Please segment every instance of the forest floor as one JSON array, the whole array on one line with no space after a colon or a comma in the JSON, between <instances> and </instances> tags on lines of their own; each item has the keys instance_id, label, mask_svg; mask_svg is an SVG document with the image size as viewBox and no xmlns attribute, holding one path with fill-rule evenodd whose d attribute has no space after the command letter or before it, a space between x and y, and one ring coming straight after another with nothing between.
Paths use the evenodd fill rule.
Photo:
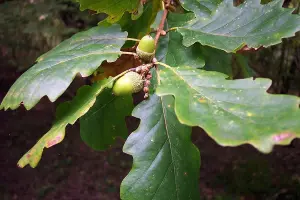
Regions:
<instances>
[{"instance_id":1,"label":"forest floor","mask_svg":"<svg viewBox=\"0 0 300 200\"><path fill-rule=\"evenodd\" d=\"M92 150L83 143L80 138L78 123L67 128L66 136L62 143L44 151L42 158L36 169L29 168L19 169L16 164L20 157L30 149L41 136L49 130L54 118L54 106L47 99L43 99L34 109L27 111L23 108L12 111L0 111L0 120L1 124L0 135L0 199L7 200L32 200L39 199L50 200L54 199L65 200L119 200L119 187L122 180L130 170L132 158L122 152L123 141L119 141L112 148L105 152L97 152ZM249 145L245 145L238 147L220 147L199 128L194 128L193 133L193 140L196 146L200 149L201 155L200 183L199 188L204 199L229 200L239 199L244 200L266 199L295 200L300 199L300 140L294 140L293 144L287 147L281 147L277 146L271 154L262 154ZM9 86L14 82L16 74L7 72L4 77L9 80L0 80L0 100L2 100ZM10 81L7 77L12 77ZM64 100L62 96L60 101Z\"/></svg>"}]
</instances>

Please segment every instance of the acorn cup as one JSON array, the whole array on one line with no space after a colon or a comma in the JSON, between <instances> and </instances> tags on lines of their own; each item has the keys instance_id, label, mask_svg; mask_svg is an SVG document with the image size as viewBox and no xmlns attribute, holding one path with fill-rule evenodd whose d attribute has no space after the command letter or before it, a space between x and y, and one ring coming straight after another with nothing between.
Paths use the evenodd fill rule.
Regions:
<instances>
[{"instance_id":1,"label":"acorn cup","mask_svg":"<svg viewBox=\"0 0 300 200\"><path fill-rule=\"evenodd\" d=\"M155 42L153 38L149 35L147 35L143 37L139 43L139 45L137 47L136 51L140 59L141 59L145 62L151 62L155 54Z\"/></svg>"}]
</instances>

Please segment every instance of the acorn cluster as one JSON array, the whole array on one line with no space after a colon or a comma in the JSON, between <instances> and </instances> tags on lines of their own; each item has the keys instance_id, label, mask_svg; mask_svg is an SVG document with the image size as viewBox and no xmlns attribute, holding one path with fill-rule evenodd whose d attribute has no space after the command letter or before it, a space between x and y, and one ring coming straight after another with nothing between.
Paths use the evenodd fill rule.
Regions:
<instances>
[{"instance_id":1,"label":"acorn cluster","mask_svg":"<svg viewBox=\"0 0 300 200\"><path fill-rule=\"evenodd\" d=\"M144 97L145 99L149 97L149 87L151 82L150 81L152 77L150 70L153 66L151 62L154 57L155 51L155 44L154 40L151 36L147 35L142 38L136 50L137 54L141 60L145 63L149 63L148 64L144 64L135 68L134 70L127 73L118 79L115 83L113 87L113 93L117 96L121 96L139 92L143 89L144 93L145 93Z\"/></svg>"}]
</instances>

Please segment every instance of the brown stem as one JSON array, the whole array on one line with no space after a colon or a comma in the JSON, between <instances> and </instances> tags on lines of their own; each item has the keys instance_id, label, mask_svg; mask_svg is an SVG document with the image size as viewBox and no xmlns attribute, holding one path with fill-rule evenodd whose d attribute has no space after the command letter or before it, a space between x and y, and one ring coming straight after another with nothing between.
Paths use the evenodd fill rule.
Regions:
<instances>
[{"instance_id":1,"label":"brown stem","mask_svg":"<svg viewBox=\"0 0 300 200\"><path fill-rule=\"evenodd\" d=\"M166 0L165 2L165 6L163 15L162 17L158 28L157 31L155 38L155 44L156 46L161 35L164 31L164 26L166 18L168 14L168 8L170 4L170 0Z\"/></svg>"},{"instance_id":2,"label":"brown stem","mask_svg":"<svg viewBox=\"0 0 300 200\"><path fill-rule=\"evenodd\" d=\"M132 68L131 68L127 71L132 71L140 73L138 72L140 72L142 71L137 72L139 71L136 70L139 68L141 69L142 67L146 67L150 69L153 67L154 63L149 63L147 64L143 64L139 66Z\"/></svg>"}]
</instances>

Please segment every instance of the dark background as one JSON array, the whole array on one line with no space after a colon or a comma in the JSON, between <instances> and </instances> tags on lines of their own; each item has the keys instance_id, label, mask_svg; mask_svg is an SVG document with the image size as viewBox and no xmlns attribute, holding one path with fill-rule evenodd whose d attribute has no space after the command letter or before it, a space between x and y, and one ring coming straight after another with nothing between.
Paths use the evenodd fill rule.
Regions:
<instances>
[{"instance_id":1,"label":"dark background","mask_svg":"<svg viewBox=\"0 0 300 200\"><path fill-rule=\"evenodd\" d=\"M87 81L77 77L65 94L56 102L52 105L46 98L41 100L39 104L30 111L20 108L14 111L0 111L0 200L20 199L24 200L39 199L78 199L83 200L88 199L115 200L119 199L119 188L121 181L127 174L131 166L132 158L122 152L123 141L118 141L112 148L105 152L97 152L92 150L81 141L79 133L79 125L68 126L66 137L63 142L49 149L45 150L41 161L36 169L29 168L19 169L16 164L20 157L51 127L54 117L56 105L73 97L77 89ZM199 188L204 199L228 200L237 199L285 199L292 200L300 199L300 140L294 140L291 145L284 147L277 146L271 154L265 155L248 145L232 148L219 146L199 128L194 128L193 133L193 140L200 150L201 156L200 183ZM80 12L77 4L64 0L14 0L10 1L0 0L0 100L2 100L9 88L24 71L33 64L36 58L76 32L96 25L105 16L101 15L93 15L87 11ZM300 34L293 38L284 40L282 44L254 52L247 53L252 68L257 76L270 78L274 81L269 93L278 93L291 94L299 96L300 92ZM299 11L299 1L285 1L285 6L298 6L295 12ZM134 129L137 125L133 120L129 120L129 129Z\"/></svg>"}]
</instances>

